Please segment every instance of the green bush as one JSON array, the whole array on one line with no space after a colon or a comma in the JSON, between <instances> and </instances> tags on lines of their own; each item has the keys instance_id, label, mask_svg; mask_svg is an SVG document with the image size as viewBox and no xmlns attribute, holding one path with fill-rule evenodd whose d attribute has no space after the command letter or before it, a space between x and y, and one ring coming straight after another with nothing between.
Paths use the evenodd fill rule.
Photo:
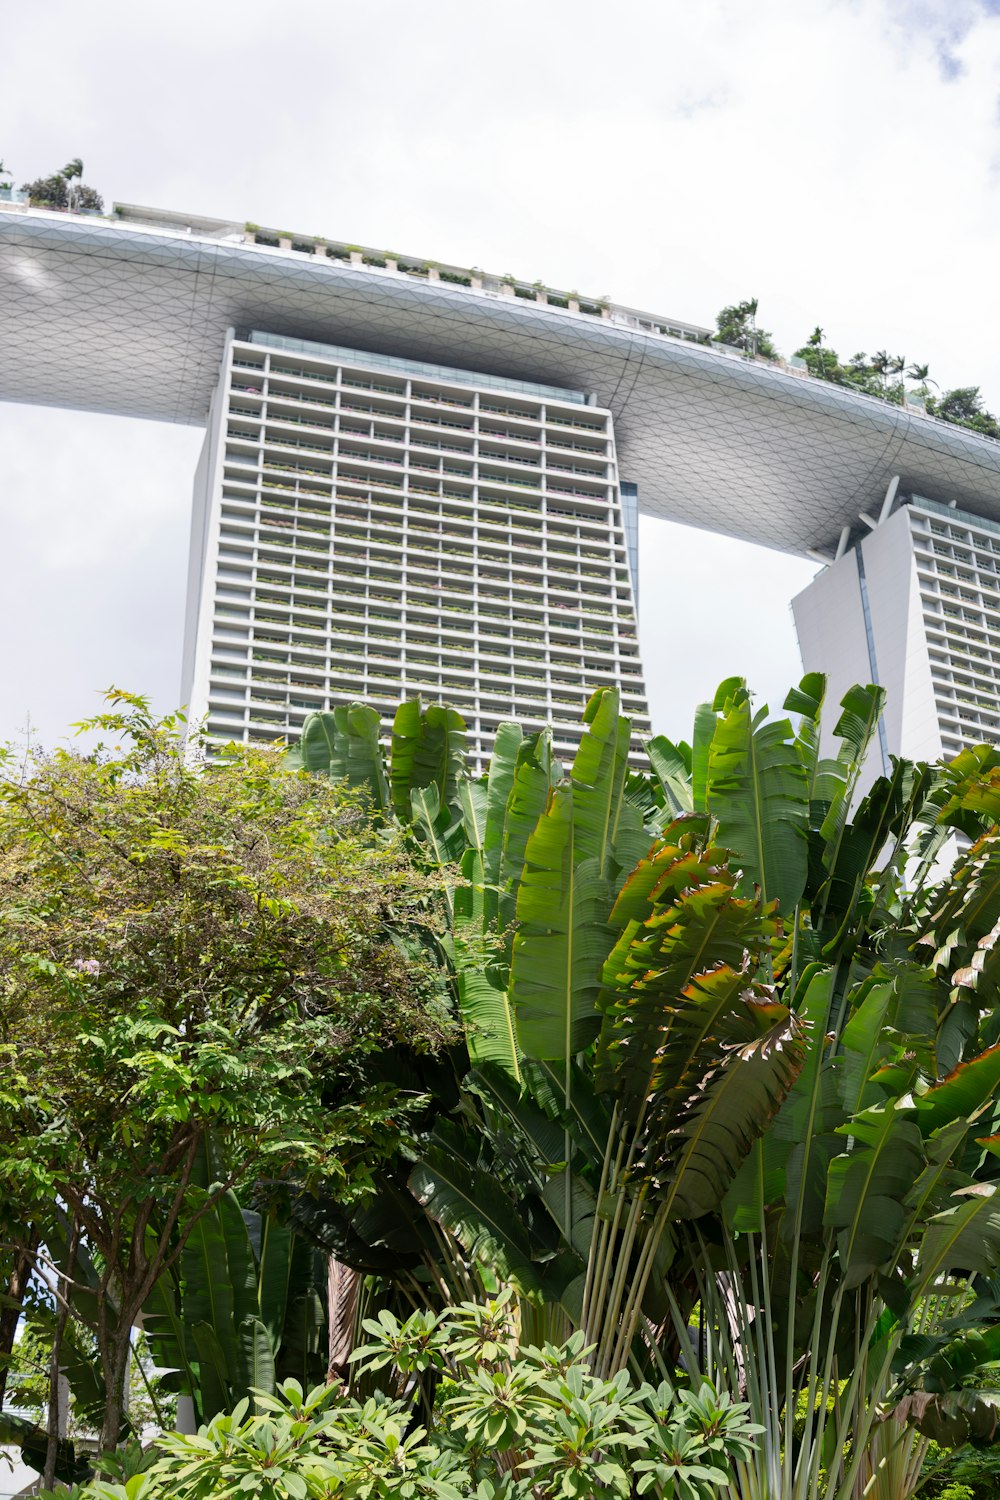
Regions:
<instances>
[{"instance_id":1,"label":"green bush","mask_svg":"<svg viewBox=\"0 0 1000 1500\"><path fill-rule=\"evenodd\" d=\"M193 1435L170 1434L160 1439L152 1466L93 1480L75 1493L78 1500L202 1500L243 1493L266 1500L518 1500L560 1496L570 1500L624 1500L635 1491L686 1500L713 1500L731 1484L731 1462L749 1457L758 1428L746 1421L746 1409L704 1382L698 1390L633 1384L626 1371L607 1381L592 1374L580 1332L562 1344L519 1348L506 1295L484 1305L468 1304L440 1315L420 1310L402 1323L386 1311L363 1325L374 1341L353 1356L365 1381L378 1372L381 1389L362 1400L338 1384L306 1391L291 1379L274 1396L258 1395L254 1412L246 1400Z\"/></svg>"}]
</instances>

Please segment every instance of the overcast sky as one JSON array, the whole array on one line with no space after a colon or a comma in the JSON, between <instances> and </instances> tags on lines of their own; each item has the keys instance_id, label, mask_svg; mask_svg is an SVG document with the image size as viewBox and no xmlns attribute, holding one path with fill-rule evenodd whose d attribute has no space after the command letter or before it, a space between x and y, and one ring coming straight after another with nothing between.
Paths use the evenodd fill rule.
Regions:
<instances>
[{"instance_id":1,"label":"overcast sky","mask_svg":"<svg viewBox=\"0 0 1000 1500\"><path fill-rule=\"evenodd\" d=\"M414 0L173 0L169 6L52 0L4 9L0 152L19 184L82 156L88 182L112 199L266 223L535 278L707 324L722 304L754 294L781 350L791 353L818 322L841 355L884 348L927 363L942 386L979 383L990 406L1000 408L1000 336L996 314L1000 235L1000 0L508 0L502 7ZM15 735L29 720L49 742L97 705L99 690L112 682L151 694L164 709L177 702L191 479L201 437L197 430L0 404L0 487L6 644L0 673L0 739ZM641 636L654 728L686 734L694 704L739 671L774 705L800 669L788 602L816 571L809 562L648 519L641 532Z\"/></svg>"}]
</instances>

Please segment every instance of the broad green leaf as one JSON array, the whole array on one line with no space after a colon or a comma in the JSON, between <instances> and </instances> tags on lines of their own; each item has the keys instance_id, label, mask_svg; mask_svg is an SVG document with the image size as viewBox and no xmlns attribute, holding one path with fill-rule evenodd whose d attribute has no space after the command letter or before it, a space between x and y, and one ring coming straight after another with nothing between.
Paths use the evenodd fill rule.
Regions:
<instances>
[{"instance_id":1,"label":"broad green leaf","mask_svg":"<svg viewBox=\"0 0 1000 1500\"><path fill-rule=\"evenodd\" d=\"M432 1141L410 1173L409 1184L412 1193L434 1219L457 1238L471 1259L482 1259L528 1295L541 1290L542 1279L518 1209L497 1179L482 1169L469 1156L458 1129L439 1125Z\"/></svg>"},{"instance_id":2,"label":"broad green leaf","mask_svg":"<svg viewBox=\"0 0 1000 1500\"><path fill-rule=\"evenodd\" d=\"M691 765L692 808L696 812L707 812L708 772L709 752L717 721L712 704L702 703L695 709Z\"/></svg>"},{"instance_id":3,"label":"broad green leaf","mask_svg":"<svg viewBox=\"0 0 1000 1500\"><path fill-rule=\"evenodd\" d=\"M553 781L554 768L549 731L545 731L532 739L524 741L519 751L513 781L506 805L501 846L498 884L500 888L498 919L501 929L508 928L515 918L516 903L528 842L545 810Z\"/></svg>"},{"instance_id":4,"label":"broad green leaf","mask_svg":"<svg viewBox=\"0 0 1000 1500\"><path fill-rule=\"evenodd\" d=\"M648 740L646 748L652 770L662 790L669 809L674 816L693 810L692 777L692 759L690 746L683 743L675 745L663 735Z\"/></svg>"},{"instance_id":5,"label":"broad green leaf","mask_svg":"<svg viewBox=\"0 0 1000 1500\"><path fill-rule=\"evenodd\" d=\"M893 1100L884 1106L871 1107L838 1128L838 1134L850 1136L850 1148L832 1161L828 1172L825 1223L838 1232L839 1257L847 1287L858 1286L880 1268L891 1266L908 1224L906 1201L925 1164L923 1144L911 1110Z\"/></svg>"},{"instance_id":6,"label":"broad green leaf","mask_svg":"<svg viewBox=\"0 0 1000 1500\"><path fill-rule=\"evenodd\" d=\"M305 720L298 748L303 767L308 770L328 774L333 780L345 780L349 786L367 789L376 812L385 813L389 806L389 792L380 737L382 721L376 709L366 705L355 703L337 705L334 709L309 714Z\"/></svg>"},{"instance_id":7,"label":"broad green leaf","mask_svg":"<svg viewBox=\"0 0 1000 1500\"><path fill-rule=\"evenodd\" d=\"M802 1065L803 1050L798 1022L786 1013L768 1033L745 1046L733 1050L693 1094L687 1107L682 1111L667 1143L663 1168L666 1178L662 1193L669 1215L687 1220L718 1210L737 1172L788 1093Z\"/></svg>"},{"instance_id":8,"label":"broad green leaf","mask_svg":"<svg viewBox=\"0 0 1000 1500\"><path fill-rule=\"evenodd\" d=\"M294 1243L293 1232L287 1226L279 1224L272 1212L262 1218L258 1272L257 1295L258 1317L267 1330L273 1350L278 1348L287 1310L290 1274Z\"/></svg>"},{"instance_id":9,"label":"broad green leaf","mask_svg":"<svg viewBox=\"0 0 1000 1500\"><path fill-rule=\"evenodd\" d=\"M807 874L808 789L802 763L788 720L768 721L765 708L754 714L748 698L736 699L717 724L709 753L707 806L718 822L718 842L731 851L736 865L742 869L748 894L757 886L765 903L777 898L781 912L791 914L801 897Z\"/></svg>"},{"instance_id":10,"label":"broad green leaf","mask_svg":"<svg viewBox=\"0 0 1000 1500\"><path fill-rule=\"evenodd\" d=\"M914 1295L922 1295L942 1277L954 1269L986 1276L995 1274L1000 1265L1000 1205L996 1202L997 1187L992 1182L966 1186L953 1193L953 1204L931 1218L923 1235L917 1262Z\"/></svg>"},{"instance_id":11,"label":"broad green leaf","mask_svg":"<svg viewBox=\"0 0 1000 1500\"><path fill-rule=\"evenodd\" d=\"M795 741L806 778L806 795L811 804L815 799L820 766L820 750L821 717L826 688L825 674L815 672L805 674L798 685L790 690L783 704L784 711L800 716Z\"/></svg>"},{"instance_id":12,"label":"broad green leaf","mask_svg":"<svg viewBox=\"0 0 1000 1500\"><path fill-rule=\"evenodd\" d=\"M977 1056L960 1064L941 1082L933 1086L915 1100L918 1121L923 1131L928 1133L958 1118L971 1117L996 1098L1000 1081L1000 1044Z\"/></svg>"},{"instance_id":13,"label":"broad green leaf","mask_svg":"<svg viewBox=\"0 0 1000 1500\"><path fill-rule=\"evenodd\" d=\"M399 704L393 724L390 765L390 784L393 809L402 822L409 819L413 791L434 786L442 810L454 817L462 815L457 786L465 773L466 730L464 721L458 711L434 703L423 709L420 698L416 697Z\"/></svg>"},{"instance_id":14,"label":"broad green leaf","mask_svg":"<svg viewBox=\"0 0 1000 1500\"><path fill-rule=\"evenodd\" d=\"M620 715L618 689L606 688L594 693L583 714L586 725L573 765L571 779L574 809L574 858L578 861L593 860L602 875L609 875L609 863L615 842L623 796L631 729L629 721Z\"/></svg>"},{"instance_id":15,"label":"broad green leaf","mask_svg":"<svg viewBox=\"0 0 1000 1500\"><path fill-rule=\"evenodd\" d=\"M518 929L514 942L511 972L511 994L521 1046L527 1055L550 1060L569 1059L592 1041L600 1025L596 1004L600 986L601 967L611 941L606 919L609 904L607 887L595 858L576 860L574 788L564 782L551 792L548 806L526 846L525 862L517 900Z\"/></svg>"},{"instance_id":16,"label":"broad green leaf","mask_svg":"<svg viewBox=\"0 0 1000 1500\"><path fill-rule=\"evenodd\" d=\"M824 780L824 798L829 805L821 830L826 847L824 861L828 874L836 866L840 850L840 845L857 784L885 702L885 690L875 685L864 686L854 685L841 701L842 712L833 733L842 742L837 757L827 765Z\"/></svg>"},{"instance_id":17,"label":"broad green leaf","mask_svg":"<svg viewBox=\"0 0 1000 1500\"><path fill-rule=\"evenodd\" d=\"M501 723L496 731L487 779L484 827L482 844L483 860L484 902L484 920L488 925L496 922L499 910L499 886L501 882L501 866L510 805L524 738L520 726L515 723Z\"/></svg>"},{"instance_id":18,"label":"broad green leaf","mask_svg":"<svg viewBox=\"0 0 1000 1500\"><path fill-rule=\"evenodd\" d=\"M625 909L640 911L640 919L627 920L603 967L602 1022L599 1051L601 1088L613 1089L632 1111L654 1107L666 1118L686 1100L692 1082L720 1062L722 1046L750 1039L743 993L749 988L747 969L766 944L773 927L763 919L757 905L734 894L732 874L719 866L715 850L669 849L649 863L660 870L651 890L646 866L637 871L638 890L626 886L614 911L617 922Z\"/></svg>"},{"instance_id":19,"label":"broad green leaf","mask_svg":"<svg viewBox=\"0 0 1000 1500\"><path fill-rule=\"evenodd\" d=\"M273 1391L275 1382L274 1346L268 1331L261 1320L255 1317L248 1317L241 1322L238 1329L238 1339L241 1350L241 1372L243 1376L241 1390L248 1393L256 1389Z\"/></svg>"}]
</instances>

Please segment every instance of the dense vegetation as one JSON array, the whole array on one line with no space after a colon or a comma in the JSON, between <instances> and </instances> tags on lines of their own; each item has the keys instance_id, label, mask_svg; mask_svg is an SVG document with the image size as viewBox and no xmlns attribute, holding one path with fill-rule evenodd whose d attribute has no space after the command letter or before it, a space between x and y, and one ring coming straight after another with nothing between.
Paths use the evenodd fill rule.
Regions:
<instances>
[{"instance_id":1,"label":"dense vegetation","mask_svg":"<svg viewBox=\"0 0 1000 1500\"><path fill-rule=\"evenodd\" d=\"M80 213L90 212L103 213L103 199L97 191L83 182L83 162L78 158L74 158L61 169L45 177L23 184L22 191L27 194L31 206ZM0 175L9 175L1 162Z\"/></svg>"},{"instance_id":2,"label":"dense vegetation","mask_svg":"<svg viewBox=\"0 0 1000 1500\"><path fill-rule=\"evenodd\" d=\"M964 427L990 437L1000 438L1000 421L984 407L979 386L960 387L936 394L930 389L937 384L930 379L929 366L880 350L872 355L859 351L843 362L835 349L825 344L824 330L817 326L793 356L816 378L901 406L912 400L940 420ZM758 299L750 299L721 309L716 318L716 341L754 356L778 361L781 357L770 334L756 326Z\"/></svg>"},{"instance_id":3,"label":"dense vegetation","mask_svg":"<svg viewBox=\"0 0 1000 1500\"><path fill-rule=\"evenodd\" d=\"M80 1412L101 1410L106 1449L127 1438L118 1367L86 1356L104 1302L122 1326L133 1261L160 1269L141 1306L152 1390L179 1390L207 1431L105 1461L130 1496L180 1493L199 1463L199 1496L252 1487L280 1446L283 1495L392 1494L406 1464L410 1494L627 1494L630 1478L657 1495L899 1500L963 1462L981 1474L998 1431L1000 1338L1000 1129L1000 754L983 746L938 767L894 762L888 776L864 771L883 702L879 688L853 688L836 713L833 756L819 754L824 680L808 676L773 719L734 678L698 711L690 746L655 738L639 771L613 691L595 694L572 768L556 763L548 736L502 725L485 775L467 774L463 721L444 706L401 705L386 761L375 711L356 705L313 717L283 770L272 752L235 753L208 774L181 759L140 702L114 706L106 724L132 748L46 762L9 784L5 816L5 1045L23 1047L58 1105L51 1122L22 1063L0 1105L8 1182L7 1274L28 1326L78 1339L68 1371ZM161 1137L199 1134L184 1192L171 1196ZM116 1053L113 1028L149 1017L166 1027ZM200 1058L202 1014L235 1084ZM104 1237L126 1162L119 1250ZM196 993L207 1009L178 1025L176 1005ZM76 1455L55 1443L51 1458L69 1475Z\"/></svg>"}]
</instances>

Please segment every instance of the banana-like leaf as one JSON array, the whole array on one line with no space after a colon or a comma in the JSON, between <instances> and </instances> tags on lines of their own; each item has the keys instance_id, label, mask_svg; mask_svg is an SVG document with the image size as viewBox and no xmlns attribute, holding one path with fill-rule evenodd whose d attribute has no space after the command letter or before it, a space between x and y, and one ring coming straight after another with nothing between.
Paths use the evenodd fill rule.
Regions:
<instances>
[{"instance_id":1,"label":"banana-like leaf","mask_svg":"<svg viewBox=\"0 0 1000 1500\"><path fill-rule=\"evenodd\" d=\"M960 1117L973 1117L987 1104L995 1101L1000 1083L1000 1044L959 1065L942 1081L915 1099L918 1123L926 1135Z\"/></svg>"},{"instance_id":2,"label":"banana-like leaf","mask_svg":"<svg viewBox=\"0 0 1000 1500\"><path fill-rule=\"evenodd\" d=\"M541 1293L544 1279L534 1257L532 1245L517 1208L497 1179L464 1155L458 1132L437 1128L435 1141L422 1152L408 1179L411 1192L435 1221L454 1235L472 1259L482 1259L526 1295Z\"/></svg>"},{"instance_id":3,"label":"banana-like leaf","mask_svg":"<svg viewBox=\"0 0 1000 1500\"><path fill-rule=\"evenodd\" d=\"M646 747L651 767L672 815L676 816L693 810L692 775L692 748L683 742L677 745L662 735L648 740Z\"/></svg>"},{"instance_id":4,"label":"banana-like leaf","mask_svg":"<svg viewBox=\"0 0 1000 1500\"><path fill-rule=\"evenodd\" d=\"M717 721L716 714L712 704L704 703L697 706L695 711L691 759L692 810L696 812L707 812L709 753ZM741 680L731 678L730 685Z\"/></svg>"},{"instance_id":5,"label":"banana-like leaf","mask_svg":"<svg viewBox=\"0 0 1000 1500\"><path fill-rule=\"evenodd\" d=\"M189 1331L196 1355L195 1365L198 1399L196 1404L202 1421L206 1422L219 1413L231 1410L238 1399L233 1381L237 1360L224 1350L216 1329L205 1321L192 1324ZM237 1331L230 1325L226 1330L227 1340L237 1341Z\"/></svg>"},{"instance_id":6,"label":"banana-like leaf","mask_svg":"<svg viewBox=\"0 0 1000 1500\"><path fill-rule=\"evenodd\" d=\"M846 1287L858 1286L882 1267L891 1266L910 1222L906 1201L926 1162L920 1132L914 1120L912 1109L892 1100L885 1105L870 1108L837 1129L839 1134L851 1137L851 1147L831 1163L827 1178L825 1224L837 1232L839 1256Z\"/></svg>"},{"instance_id":7,"label":"banana-like leaf","mask_svg":"<svg viewBox=\"0 0 1000 1500\"><path fill-rule=\"evenodd\" d=\"M880 1097L877 1087L871 1087L870 1081L880 1063L890 1052L892 1043L886 1029L894 1018L899 997L894 980L872 977L860 987L854 1000L853 1012L841 1035L842 1061L839 1073L840 1094L846 1114L851 1116L878 1102Z\"/></svg>"},{"instance_id":8,"label":"banana-like leaf","mask_svg":"<svg viewBox=\"0 0 1000 1500\"><path fill-rule=\"evenodd\" d=\"M333 709L311 713L306 717L297 749L304 769L324 773L336 780L345 780L349 786L367 789L376 812L385 814L389 806L389 791L380 739L381 721L377 710L362 703L339 704Z\"/></svg>"},{"instance_id":9,"label":"banana-like leaf","mask_svg":"<svg viewBox=\"0 0 1000 1500\"><path fill-rule=\"evenodd\" d=\"M638 831L642 844L647 843L639 821L623 796L631 734L630 721L620 715L618 689L606 688L594 693L586 708L584 718L587 728L581 739L571 773L574 807L574 839L576 860L594 860L602 875L610 877L612 856L626 827L633 835Z\"/></svg>"},{"instance_id":10,"label":"banana-like leaf","mask_svg":"<svg viewBox=\"0 0 1000 1500\"><path fill-rule=\"evenodd\" d=\"M766 708L754 714L748 696L737 695L727 703L727 710L716 726L709 753L707 807L718 821L718 842L731 851L735 864L743 870L746 893L758 887L765 902L777 899L782 913L791 914L801 897L806 883L809 798L805 771L788 720L768 721Z\"/></svg>"},{"instance_id":11,"label":"banana-like leaf","mask_svg":"<svg viewBox=\"0 0 1000 1500\"><path fill-rule=\"evenodd\" d=\"M987 1276L994 1275L1000 1267L1000 1203L997 1198L998 1187L992 1183L977 1183L959 1189L953 1194L951 1205L931 1218L922 1237L913 1286L914 1298L924 1295L943 1276L955 1269Z\"/></svg>"},{"instance_id":12,"label":"banana-like leaf","mask_svg":"<svg viewBox=\"0 0 1000 1500\"><path fill-rule=\"evenodd\" d=\"M398 707L393 724L390 763L390 783L392 806L398 818L405 823L411 818L411 793L420 788L435 786L440 808L454 818L463 815L457 786L465 774L466 748L466 725L459 712L439 704L431 704L424 710L420 696L403 701Z\"/></svg>"},{"instance_id":13,"label":"banana-like leaf","mask_svg":"<svg viewBox=\"0 0 1000 1500\"><path fill-rule=\"evenodd\" d=\"M291 1266L295 1237L288 1227L278 1223L272 1213L262 1218L258 1257L256 1295L257 1316L267 1330L272 1350L277 1350L281 1341L288 1303Z\"/></svg>"},{"instance_id":14,"label":"banana-like leaf","mask_svg":"<svg viewBox=\"0 0 1000 1500\"><path fill-rule=\"evenodd\" d=\"M733 1049L718 1068L700 1082L668 1138L661 1172L664 1178L660 1192L669 1217L684 1219L698 1218L719 1208L736 1174L790 1090L802 1066L804 1050L799 1022L786 1012L767 1033L747 1045Z\"/></svg>"},{"instance_id":15,"label":"banana-like leaf","mask_svg":"<svg viewBox=\"0 0 1000 1500\"><path fill-rule=\"evenodd\" d=\"M241 1307L249 1294L248 1312L255 1309L255 1288L249 1289L245 1285L247 1270L237 1262L230 1270L225 1236L219 1212L202 1213L190 1233L182 1258L184 1320L193 1328L203 1326L211 1332L212 1363L218 1368L220 1382L228 1390L239 1363L236 1335L236 1298L240 1297ZM203 1349L198 1345L200 1361Z\"/></svg>"},{"instance_id":16,"label":"banana-like leaf","mask_svg":"<svg viewBox=\"0 0 1000 1500\"><path fill-rule=\"evenodd\" d=\"M574 1062L568 1100L565 1085L565 1071L544 1060L532 1059L524 1063L523 1075L526 1089L539 1108L571 1136L576 1147L594 1170L599 1172L611 1130L611 1117L595 1088L592 1071Z\"/></svg>"},{"instance_id":17,"label":"banana-like leaf","mask_svg":"<svg viewBox=\"0 0 1000 1500\"><path fill-rule=\"evenodd\" d=\"M483 856L480 850L469 848L461 860L463 880L454 893L452 951L460 1013L472 1066L494 1065L519 1082L521 1074L521 1048L518 1040L516 1019L510 997L508 967L488 945L483 868Z\"/></svg>"},{"instance_id":18,"label":"banana-like leaf","mask_svg":"<svg viewBox=\"0 0 1000 1500\"><path fill-rule=\"evenodd\" d=\"M852 820L838 828L836 841L828 846L827 860L828 882L813 905L832 917L843 931L852 920L867 879L878 866L888 843L912 826L920 812L930 782L928 768L894 759L891 776L878 778L860 804ZM833 847L836 853L831 862L829 852Z\"/></svg>"},{"instance_id":19,"label":"banana-like leaf","mask_svg":"<svg viewBox=\"0 0 1000 1500\"><path fill-rule=\"evenodd\" d=\"M462 813L462 824L465 846L476 848L481 854L485 833L486 802L487 798L486 787L482 779L476 782L466 778L459 782L458 790Z\"/></svg>"},{"instance_id":20,"label":"banana-like leaf","mask_svg":"<svg viewBox=\"0 0 1000 1500\"><path fill-rule=\"evenodd\" d=\"M512 785L507 801L501 843L498 884L500 889L497 920L502 930L508 928L515 918L517 894L520 884L528 842L545 810L556 770L552 755L550 733L546 731L524 742L519 751Z\"/></svg>"},{"instance_id":21,"label":"banana-like leaf","mask_svg":"<svg viewBox=\"0 0 1000 1500\"><path fill-rule=\"evenodd\" d=\"M517 901L518 930L513 945L510 990L521 1045L527 1056L566 1061L585 1048L596 1035L601 1021L596 1007L602 965L611 942L606 920L610 905L608 888L595 857L578 860L576 845L576 805L574 788L564 783L552 790L548 807L528 841ZM593 835L588 836L587 847L593 847Z\"/></svg>"},{"instance_id":22,"label":"banana-like leaf","mask_svg":"<svg viewBox=\"0 0 1000 1500\"><path fill-rule=\"evenodd\" d=\"M500 723L496 733L487 777L482 844L484 899L483 919L487 925L493 925L497 920L499 909L499 887L501 880L501 867L509 810L524 739L520 726L515 723Z\"/></svg>"},{"instance_id":23,"label":"banana-like leaf","mask_svg":"<svg viewBox=\"0 0 1000 1500\"><path fill-rule=\"evenodd\" d=\"M257 1265L247 1225L235 1193L229 1191L218 1201L214 1214L205 1218L217 1218L223 1241L227 1276L233 1299L233 1320L238 1328L246 1319L257 1315L259 1302Z\"/></svg>"},{"instance_id":24,"label":"banana-like leaf","mask_svg":"<svg viewBox=\"0 0 1000 1500\"><path fill-rule=\"evenodd\" d=\"M827 764L824 780L824 800L828 802L828 810L820 831L826 845L824 864L828 872L833 870L837 862L842 837L859 777L885 703L885 690L875 685L854 685L841 701L842 712L833 732L842 743L836 759Z\"/></svg>"},{"instance_id":25,"label":"banana-like leaf","mask_svg":"<svg viewBox=\"0 0 1000 1500\"><path fill-rule=\"evenodd\" d=\"M304 1389L309 1389L319 1383L325 1373L327 1362L327 1319L323 1293L327 1272L326 1257L296 1234L292 1241L293 1248L289 1278L289 1293L281 1333L281 1342L275 1364L275 1381L279 1382L291 1377L297 1378Z\"/></svg>"},{"instance_id":26,"label":"banana-like leaf","mask_svg":"<svg viewBox=\"0 0 1000 1500\"><path fill-rule=\"evenodd\" d=\"M790 690L783 704L784 711L800 716L795 740L801 762L806 775L807 795L811 802L814 797L820 762L819 754L822 710L826 688L825 674L814 672L805 674L798 685Z\"/></svg>"},{"instance_id":27,"label":"banana-like leaf","mask_svg":"<svg viewBox=\"0 0 1000 1500\"><path fill-rule=\"evenodd\" d=\"M760 957L773 929L755 903L735 894L733 874L718 864L718 852L676 847L663 850L651 862L660 872L650 891L648 869L642 866L635 876L639 891L627 884L615 909L635 910L650 902L648 916L627 922L604 965L599 1063L600 1087L614 1091L632 1116L652 1108L665 1120L687 1100L692 1084L721 1061L723 1046L749 1040L754 1033L745 1029L748 1013L742 997L750 987L754 959Z\"/></svg>"},{"instance_id":28,"label":"banana-like leaf","mask_svg":"<svg viewBox=\"0 0 1000 1500\"><path fill-rule=\"evenodd\" d=\"M578 1168L589 1166L587 1158L579 1159L574 1137L526 1095L519 1094L509 1081L493 1069L470 1074L469 1085L518 1145L515 1153L507 1153L508 1161L512 1155L526 1176L522 1192L534 1192L549 1212L562 1244L573 1252L582 1271L590 1247L596 1213L596 1193ZM587 1088L587 1082L578 1075L575 1081Z\"/></svg>"},{"instance_id":29,"label":"banana-like leaf","mask_svg":"<svg viewBox=\"0 0 1000 1500\"><path fill-rule=\"evenodd\" d=\"M261 1320L255 1317L247 1317L238 1326L237 1334L240 1351L240 1368L241 1384L237 1389L240 1395L258 1390L273 1391L275 1383L275 1366L274 1349L269 1332Z\"/></svg>"},{"instance_id":30,"label":"banana-like leaf","mask_svg":"<svg viewBox=\"0 0 1000 1500\"><path fill-rule=\"evenodd\" d=\"M737 1228L759 1228L761 1208L782 1207L781 1238L786 1243L817 1230L822 1222L826 1178L829 1162L840 1148L833 1132L844 1117L827 1048L827 1033L834 974L819 965L810 965L800 977L791 1007L803 1026L804 1062L800 1073L753 1159L741 1172L728 1197L727 1210Z\"/></svg>"},{"instance_id":31,"label":"banana-like leaf","mask_svg":"<svg viewBox=\"0 0 1000 1500\"><path fill-rule=\"evenodd\" d=\"M440 867L448 866L460 858L466 847L466 835L464 819L454 817L454 809L441 809L438 789L436 784L412 789L410 798L412 824L420 833L426 849L433 857L434 862Z\"/></svg>"}]
</instances>

